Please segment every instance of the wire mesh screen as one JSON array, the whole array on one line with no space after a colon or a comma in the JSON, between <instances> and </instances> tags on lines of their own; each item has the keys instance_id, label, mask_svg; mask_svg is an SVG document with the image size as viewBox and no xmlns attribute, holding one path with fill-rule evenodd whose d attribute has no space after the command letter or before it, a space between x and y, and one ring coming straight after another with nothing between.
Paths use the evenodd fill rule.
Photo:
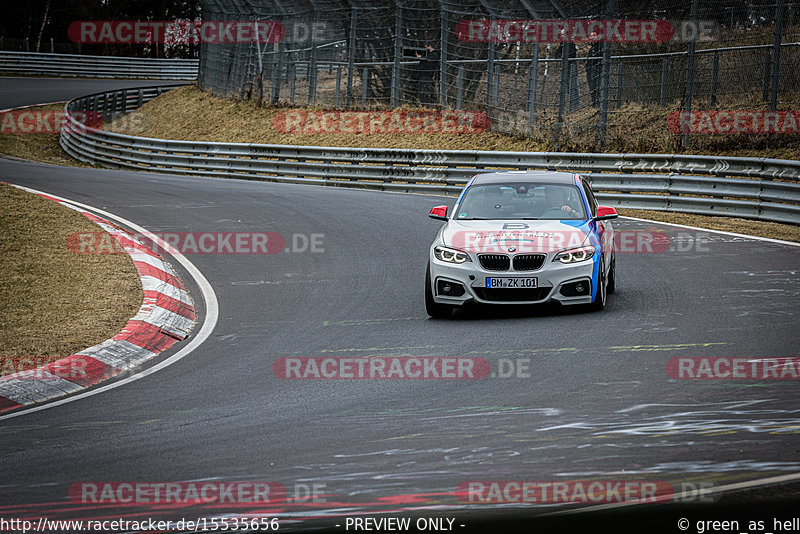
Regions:
<instances>
[{"instance_id":1,"label":"wire mesh screen","mask_svg":"<svg viewBox=\"0 0 800 534\"><path fill-rule=\"evenodd\" d=\"M800 2L782 1L698 0L676 3L668 0L584 2L564 0L421 0L368 2L364 0L238 0L234 3L203 0L203 20L256 20L279 28L267 42L201 45L199 85L217 95L254 100L265 103L347 109L381 109L409 107L478 111L489 115L493 131L544 137L552 140L593 139L599 146L624 136L626 127L641 121L663 120L663 110L730 109L793 109L800 101L798 63L800 56Z\"/></svg>"}]
</instances>

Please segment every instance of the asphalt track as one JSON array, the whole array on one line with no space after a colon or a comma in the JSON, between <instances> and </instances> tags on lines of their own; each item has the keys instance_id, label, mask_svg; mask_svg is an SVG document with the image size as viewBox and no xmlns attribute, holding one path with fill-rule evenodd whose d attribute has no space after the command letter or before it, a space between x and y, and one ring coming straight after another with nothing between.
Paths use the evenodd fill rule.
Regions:
<instances>
[{"instance_id":1,"label":"asphalt track","mask_svg":"<svg viewBox=\"0 0 800 534\"><path fill-rule=\"evenodd\" d=\"M797 357L800 340L800 248L620 218L615 229L659 232L670 239L670 251L622 254L617 258L618 290L602 313L570 312L547 307L529 310L476 309L447 320L430 320L424 312L422 285L428 246L440 223L426 218L430 206L449 201L430 196L56 166L0 159L0 180L31 187L104 209L154 231L271 231L284 236L322 234L323 252L285 252L267 255L189 255L219 297L220 319L210 338L182 360L146 378L85 399L1 422L0 517L96 518L191 517L228 513L275 514L284 530L344 526L345 516L445 516L455 518L458 532L506 517L532 526L545 525L536 515L581 506L464 504L454 495L460 483L477 480L655 480L686 488L707 484L716 487L800 473L800 413L797 380L672 380L666 375L666 362L675 356ZM280 380L271 366L278 357L344 356L479 356L490 360L497 375L499 360L528 359L530 377L474 380ZM69 502L69 486L82 481L174 482L200 480L281 482L289 491L312 483L325 484L318 501L228 507L159 505L79 505ZM142 82L0 78L0 108L60 100L111 87L146 85ZM771 502L786 512L800 493L794 482L715 496L721 502ZM662 503L636 520L651 532L672 508ZM708 508L698 508L689 519L707 519ZM196 300L200 294L181 270Z\"/></svg>"}]
</instances>

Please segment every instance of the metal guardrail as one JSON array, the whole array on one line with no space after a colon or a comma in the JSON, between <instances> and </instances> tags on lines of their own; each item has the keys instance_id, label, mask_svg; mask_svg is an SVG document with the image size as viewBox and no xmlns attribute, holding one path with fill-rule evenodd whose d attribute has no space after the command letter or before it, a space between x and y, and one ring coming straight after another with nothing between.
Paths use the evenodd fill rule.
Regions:
<instances>
[{"instance_id":1,"label":"metal guardrail","mask_svg":"<svg viewBox=\"0 0 800 534\"><path fill-rule=\"evenodd\" d=\"M56 54L0 51L0 72L4 72L31 75L42 75L64 77L133 78L175 80L195 80L197 76L199 61L194 59L172 59Z\"/></svg>"},{"instance_id":2,"label":"metal guardrail","mask_svg":"<svg viewBox=\"0 0 800 534\"><path fill-rule=\"evenodd\" d=\"M468 151L325 147L167 140L132 136L83 127L69 112L101 111L107 119L128 112L175 85L92 94L67 102L60 143L67 153L81 161L113 168L140 169L160 172L215 177L246 178L282 182L440 194L457 194L472 175L484 171L542 169L579 172L592 183L599 199L612 206L740 217L800 225L800 161L756 158L658 154L629 154Z\"/></svg>"}]
</instances>

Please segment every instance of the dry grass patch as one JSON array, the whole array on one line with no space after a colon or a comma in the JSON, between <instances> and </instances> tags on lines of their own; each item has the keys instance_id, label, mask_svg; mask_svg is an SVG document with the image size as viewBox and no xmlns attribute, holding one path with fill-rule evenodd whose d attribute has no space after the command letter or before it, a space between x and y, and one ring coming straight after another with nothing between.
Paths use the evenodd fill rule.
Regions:
<instances>
[{"instance_id":1,"label":"dry grass patch","mask_svg":"<svg viewBox=\"0 0 800 534\"><path fill-rule=\"evenodd\" d=\"M86 167L90 166L72 158L62 150L59 144L59 133L37 133L13 134L1 133L0 138L0 153L19 158L53 164ZM45 106L38 106L32 109L39 111L62 111L64 107L63 103Z\"/></svg>"},{"instance_id":2,"label":"dry grass patch","mask_svg":"<svg viewBox=\"0 0 800 534\"><path fill-rule=\"evenodd\" d=\"M25 358L47 362L54 361L104 341L119 332L137 311L142 302L142 288L132 260L127 254L77 255L67 249L67 236L75 232L99 232L100 228L81 214L52 201L0 183L0 267L0 374L18 370L19 358Z\"/></svg>"},{"instance_id":3,"label":"dry grass patch","mask_svg":"<svg viewBox=\"0 0 800 534\"><path fill-rule=\"evenodd\" d=\"M555 115L544 110L537 118L538 129L532 137L488 132L466 134L448 133L360 133L297 133L285 134L273 128L273 118L280 112L291 108L284 106L257 106L255 102L216 98L201 91L195 86L187 86L170 91L147 103L127 120L133 126L128 130L110 125L108 129L133 135L176 140L320 146L434 149L449 150L550 151L587 152L598 151L595 141L596 110L589 107L567 115L563 137L556 139L548 131L555 121ZM681 147L681 136L669 132L666 127L668 115L679 108L679 102L670 108L650 108L628 103L610 113L606 152L651 153L678 153L800 159L800 135L739 134L735 135L694 135L689 149ZM717 109L765 109L762 103L754 104L744 99L721 96ZM799 94L786 97L791 101L800 100ZM321 110L324 108L295 108Z\"/></svg>"}]
</instances>

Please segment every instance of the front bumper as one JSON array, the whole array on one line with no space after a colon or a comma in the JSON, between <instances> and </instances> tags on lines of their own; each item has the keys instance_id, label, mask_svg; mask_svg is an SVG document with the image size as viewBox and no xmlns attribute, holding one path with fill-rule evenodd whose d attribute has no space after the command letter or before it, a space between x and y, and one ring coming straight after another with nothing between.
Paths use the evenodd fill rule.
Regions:
<instances>
[{"instance_id":1,"label":"front bumper","mask_svg":"<svg viewBox=\"0 0 800 534\"><path fill-rule=\"evenodd\" d=\"M543 264L539 269L531 271L517 271L512 268L503 271L489 270L482 267L476 254L470 254L472 261L459 264L455 264L438 260L430 249L430 269L434 300L438 303L459 306L469 302L475 302L489 304L537 304L555 301L563 305L591 304L596 293L599 268L599 255L595 254L590 260L572 264L564 264L552 261L556 253L548 253ZM516 289L497 289L487 288L486 277L536 278L536 288ZM574 295L575 291L571 291L579 281L587 286L582 294ZM443 284L450 287L449 294L445 294ZM457 294L462 291L458 286L463 287L463 294Z\"/></svg>"}]
</instances>

